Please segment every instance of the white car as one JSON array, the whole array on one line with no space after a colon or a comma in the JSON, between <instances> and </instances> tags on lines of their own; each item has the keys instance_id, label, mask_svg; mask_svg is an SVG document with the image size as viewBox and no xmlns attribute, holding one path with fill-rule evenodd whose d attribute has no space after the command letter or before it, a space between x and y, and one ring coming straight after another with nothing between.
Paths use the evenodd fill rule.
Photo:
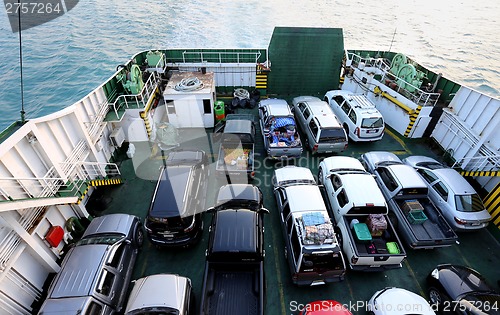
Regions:
<instances>
[{"instance_id":1,"label":"white car","mask_svg":"<svg viewBox=\"0 0 500 315\"><path fill-rule=\"evenodd\" d=\"M403 160L404 163L414 167L427 184L429 188L429 197L440 210L445 218L453 229L459 231L468 231L481 229L488 226L491 217L489 213L486 209L480 197L471 185L456 170L452 169L429 157L423 156L411 156Z\"/></svg>"},{"instance_id":2,"label":"white car","mask_svg":"<svg viewBox=\"0 0 500 315\"><path fill-rule=\"evenodd\" d=\"M133 282L135 283L130 295L124 315L155 314L170 314L189 315L196 314L194 297L190 279L188 278L173 274L157 274L141 278Z\"/></svg>"},{"instance_id":3,"label":"white car","mask_svg":"<svg viewBox=\"0 0 500 315\"><path fill-rule=\"evenodd\" d=\"M330 106L335 114L342 124L346 132L351 140L357 142L367 142L381 140L384 134L385 123L382 115L371 101L364 95L342 90L331 90L325 94L324 99Z\"/></svg>"},{"instance_id":4,"label":"white car","mask_svg":"<svg viewBox=\"0 0 500 315\"><path fill-rule=\"evenodd\" d=\"M389 314L399 315L402 314L425 315L435 315L433 309L423 297L410 291L400 288L390 287L378 291L372 296L368 303L367 308L368 314L382 315Z\"/></svg>"}]
</instances>

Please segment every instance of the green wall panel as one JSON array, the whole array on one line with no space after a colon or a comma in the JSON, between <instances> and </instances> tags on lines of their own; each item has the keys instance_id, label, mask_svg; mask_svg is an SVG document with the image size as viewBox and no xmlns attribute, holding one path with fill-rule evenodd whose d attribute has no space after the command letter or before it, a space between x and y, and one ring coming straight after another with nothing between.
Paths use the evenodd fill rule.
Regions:
<instances>
[{"instance_id":1,"label":"green wall panel","mask_svg":"<svg viewBox=\"0 0 500 315\"><path fill-rule=\"evenodd\" d=\"M338 88L340 72L344 49L342 29L334 28L313 28L275 27L269 46L269 58L271 62L271 70L268 77L268 94L273 95L278 95L282 97L304 95L314 95L322 97L327 90Z\"/></svg>"}]
</instances>

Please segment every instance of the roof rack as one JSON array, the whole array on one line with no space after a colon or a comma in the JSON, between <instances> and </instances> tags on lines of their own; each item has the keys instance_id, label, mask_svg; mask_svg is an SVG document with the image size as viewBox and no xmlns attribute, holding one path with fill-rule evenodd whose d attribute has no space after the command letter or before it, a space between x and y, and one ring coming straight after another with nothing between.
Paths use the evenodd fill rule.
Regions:
<instances>
[{"instance_id":1,"label":"roof rack","mask_svg":"<svg viewBox=\"0 0 500 315\"><path fill-rule=\"evenodd\" d=\"M296 219L299 235L302 240L303 244L310 245L315 245L332 244L337 242L332 224L321 212L313 212L304 214L299 218Z\"/></svg>"}]
</instances>

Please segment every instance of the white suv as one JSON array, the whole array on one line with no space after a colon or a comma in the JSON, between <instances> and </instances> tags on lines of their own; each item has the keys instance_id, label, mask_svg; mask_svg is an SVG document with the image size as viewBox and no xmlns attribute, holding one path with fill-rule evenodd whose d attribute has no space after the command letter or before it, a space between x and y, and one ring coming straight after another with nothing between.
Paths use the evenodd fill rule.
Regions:
<instances>
[{"instance_id":1,"label":"white suv","mask_svg":"<svg viewBox=\"0 0 500 315\"><path fill-rule=\"evenodd\" d=\"M342 124L346 132L351 140L358 142L376 141L383 138L385 125L383 117L372 102L364 95L360 94L355 94L351 92L343 90L331 90L325 94L324 99L330 106Z\"/></svg>"}]
</instances>

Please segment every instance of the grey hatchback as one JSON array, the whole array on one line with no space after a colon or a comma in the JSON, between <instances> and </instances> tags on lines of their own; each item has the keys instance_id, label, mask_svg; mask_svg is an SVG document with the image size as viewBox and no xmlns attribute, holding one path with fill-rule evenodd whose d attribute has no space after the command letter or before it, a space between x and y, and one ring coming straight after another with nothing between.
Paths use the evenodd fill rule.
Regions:
<instances>
[{"instance_id":1,"label":"grey hatchback","mask_svg":"<svg viewBox=\"0 0 500 315\"><path fill-rule=\"evenodd\" d=\"M480 197L471 185L456 171L429 157L423 156L410 156L403 160L403 162L415 168L428 185L429 189L429 197L440 210L445 218L453 229L459 231L468 231L480 229L486 227L491 219L489 212L486 209Z\"/></svg>"},{"instance_id":2,"label":"grey hatchback","mask_svg":"<svg viewBox=\"0 0 500 315\"><path fill-rule=\"evenodd\" d=\"M123 311L126 293L129 285L138 250L142 245L144 238L141 221L138 217L126 214L110 214L93 219L81 238L68 252L62 263L61 269L49 287L48 295L40 310L39 314L100 314L105 315Z\"/></svg>"}]
</instances>

